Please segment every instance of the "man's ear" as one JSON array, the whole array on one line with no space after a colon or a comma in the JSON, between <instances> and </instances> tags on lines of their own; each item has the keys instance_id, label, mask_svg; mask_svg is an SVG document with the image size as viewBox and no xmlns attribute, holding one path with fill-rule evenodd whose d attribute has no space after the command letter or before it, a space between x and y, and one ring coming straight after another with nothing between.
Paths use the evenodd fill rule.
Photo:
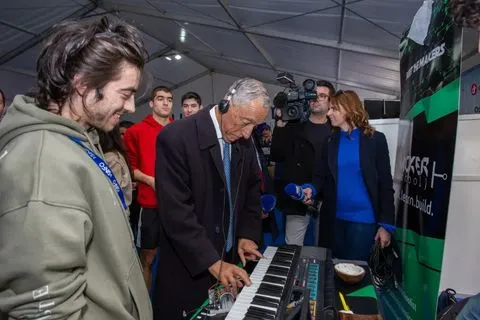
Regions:
<instances>
[{"instance_id":1,"label":"man's ear","mask_svg":"<svg viewBox=\"0 0 480 320\"><path fill-rule=\"evenodd\" d=\"M87 89L87 85L82 81L83 79L82 75L78 73L74 75L73 81L73 85L76 92L81 96L82 96L86 93Z\"/></svg>"},{"instance_id":2,"label":"man's ear","mask_svg":"<svg viewBox=\"0 0 480 320\"><path fill-rule=\"evenodd\" d=\"M150 99L149 104L150 108L153 108L153 101L151 100Z\"/></svg>"}]
</instances>

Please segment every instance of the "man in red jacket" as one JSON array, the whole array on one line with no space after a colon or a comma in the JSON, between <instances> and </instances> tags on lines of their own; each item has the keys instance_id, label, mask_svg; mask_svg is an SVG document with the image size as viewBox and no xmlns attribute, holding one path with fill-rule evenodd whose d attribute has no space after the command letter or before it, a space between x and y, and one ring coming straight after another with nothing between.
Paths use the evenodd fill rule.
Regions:
<instances>
[{"instance_id":1,"label":"man in red jacket","mask_svg":"<svg viewBox=\"0 0 480 320\"><path fill-rule=\"evenodd\" d=\"M160 228L160 224L157 211L157 204L155 190L155 167L156 151L155 144L158 133L168 124L172 121L171 115L172 111L173 97L171 89L160 85L153 90L151 100L148 105L152 108L152 114L147 116L139 123L129 128L125 133L124 140L127 151L129 163L133 172L133 179L138 182L138 202L142 208L140 213L136 245L141 248L140 255L146 285L150 290L152 279L151 267L155 258L156 252L158 233Z\"/></svg>"}]
</instances>

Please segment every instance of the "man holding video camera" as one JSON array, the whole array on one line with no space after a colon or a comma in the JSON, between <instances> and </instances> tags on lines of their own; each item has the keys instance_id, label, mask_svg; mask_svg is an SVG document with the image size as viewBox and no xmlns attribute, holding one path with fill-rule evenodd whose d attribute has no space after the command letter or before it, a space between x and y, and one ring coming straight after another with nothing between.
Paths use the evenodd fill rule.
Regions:
<instances>
[{"instance_id":1,"label":"man holding video camera","mask_svg":"<svg viewBox=\"0 0 480 320\"><path fill-rule=\"evenodd\" d=\"M275 104L275 110L276 126L273 134L271 148L271 159L281 166L281 170L277 184L278 207L286 216L285 240L287 244L303 245L304 239L310 220L311 213L313 209L306 206L300 201L290 198L284 191L285 186L290 183L300 185L311 182L316 163L324 141L331 134L331 128L327 116L330 98L335 92L334 86L329 81L320 80L316 81L316 98L309 100L309 116L306 121L301 121L302 115L293 120L288 116L292 114L286 102Z\"/></svg>"}]
</instances>

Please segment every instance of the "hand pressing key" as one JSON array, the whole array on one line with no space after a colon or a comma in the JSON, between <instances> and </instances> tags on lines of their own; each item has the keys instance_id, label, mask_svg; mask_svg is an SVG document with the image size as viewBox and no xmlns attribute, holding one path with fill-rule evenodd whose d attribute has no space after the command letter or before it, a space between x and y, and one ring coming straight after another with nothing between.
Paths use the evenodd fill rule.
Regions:
<instances>
[{"instance_id":1,"label":"hand pressing key","mask_svg":"<svg viewBox=\"0 0 480 320\"><path fill-rule=\"evenodd\" d=\"M208 268L209 272L217 279L227 288L231 288L232 292L236 294L239 288L242 288L244 284L250 287L251 283L248 275L245 270L242 269L233 264L231 264L221 260L220 259Z\"/></svg>"},{"instance_id":2,"label":"hand pressing key","mask_svg":"<svg viewBox=\"0 0 480 320\"><path fill-rule=\"evenodd\" d=\"M238 254L243 265L244 267L246 264L246 260L252 261L263 257L261 253L258 251L258 247L254 241L247 239L239 239L238 250Z\"/></svg>"}]
</instances>

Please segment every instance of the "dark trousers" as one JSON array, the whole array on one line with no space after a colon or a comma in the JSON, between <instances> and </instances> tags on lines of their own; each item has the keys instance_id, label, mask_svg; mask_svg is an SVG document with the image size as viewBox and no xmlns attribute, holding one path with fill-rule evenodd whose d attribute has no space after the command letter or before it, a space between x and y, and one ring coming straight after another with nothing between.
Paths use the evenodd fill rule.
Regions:
<instances>
[{"instance_id":1,"label":"dark trousers","mask_svg":"<svg viewBox=\"0 0 480 320\"><path fill-rule=\"evenodd\" d=\"M338 259L368 261L370 255L371 249L374 244L374 239L377 229L377 224L368 224L353 222L337 219L336 218L335 223L333 251L333 257Z\"/></svg>"}]
</instances>

